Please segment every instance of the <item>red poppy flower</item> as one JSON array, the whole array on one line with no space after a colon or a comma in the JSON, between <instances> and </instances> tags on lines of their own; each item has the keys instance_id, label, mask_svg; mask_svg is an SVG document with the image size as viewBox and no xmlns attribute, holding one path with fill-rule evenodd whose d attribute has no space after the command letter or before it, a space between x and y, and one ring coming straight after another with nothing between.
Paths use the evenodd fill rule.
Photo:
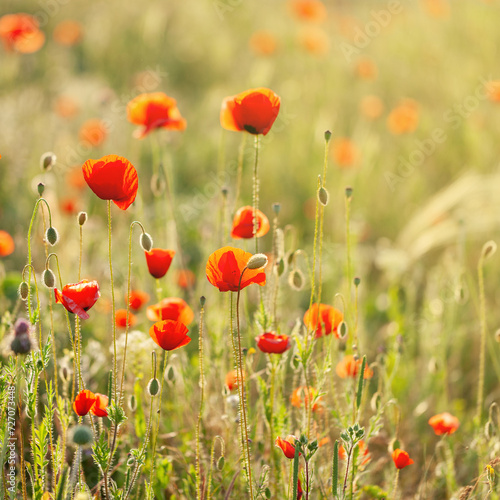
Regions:
<instances>
[{"instance_id":1,"label":"red poppy flower","mask_svg":"<svg viewBox=\"0 0 500 500\"><path fill-rule=\"evenodd\" d=\"M179 287L185 289L191 287L193 287L196 279L195 275L191 270L187 269L183 270L178 270L176 274L177 279L177 283Z\"/></svg>"},{"instance_id":2,"label":"red poppy flower","mask_svg":"<svg viewBox=\"0 0 500 500\"><path fill-rule=\"evenodd\" d=\"M188 344L191 340L191 338L187 336L188 329L181 321L167 320L157 322L150 328L149 333L154 342L160 346L164 350L169 351L177 349Z\"/></svg>"},{"instance_id":3,"label":"red poppy flower","mask_svg":"<svg viewBox=\"0 0 500 500\"><path fill-rule=\"evenodd\" d=\"M447 412L443 412L445 413L438 414L430 418L428 422L434 430L436 435L440 435L447 434L447 435L452 434L457 430L460 424L459 420L454 416Z\"/></svg>"},{"instance_id":4,"label":"red poppy flower","mask_svg":"<svg viewBox=\"0 0 500 500\"><path fill-rule=\"evenodd\" d=\"M290 0L290 8L294 16L301 20L315 22L322 22L327 16L327 11L325 5L319 0Z\"/></svg>"},{"instance_id":5,"label":"red poppy flower","mask_svg":"<svg viewBox=\"0 0 500 500\"><path fill-rule=\"evenodd\" d=\"M280 438L282 437L277 437L275 441L275 446L281 448L286 458L293 459L295 455L295 441L298 439L293 435L289 435L284 439Z\"/></svg>"},{"instance_id":6,"label":"red poppy flower","mask_svg":"<svg viewBox=\"0 0 500 500\"><path fill-rule=\"evenodd\" d=\"M307 409L310 402L315 400L312 407L313 412L317 411L322 409L321 404L322 397L316 398L318 391L313 387L300 386L294 390L290 398L292 406L299 408L305 404Z\"/></svg>"},{"instance_id":7,"label":"red poppy flower","mask_svg":"<svg viewBox=\"0 0 500 500\"><path fill-rule=\"evenodd\" d=\"M226 375L225 380L225 384L229 390L230 391L234 390L232 389L238 388L239 383L238 380L238 371L236 370L230 370ZM243 382L245 379L245 374L243 371Z\"/></svg>"},{"instance_id":8,"label":"red poppy flower","mask_svg":"<svg viewBox=\"0 0 500 500\"><path fill-rule=\"evenodd\" d=\"M148 269L150 273L154 278L158 279L164 276L167 272L171 264L173 258L175 254L175 250L166 250L158 248L154 248L150 251L145 253Z\"/></svg>"},{"instance_id":9,"label":"red poppy flower","mask_svg":"<svg viewBox=\"0 0 500 500\"><path fill-rule=\"evenodd\" d=\"M411 458L410 458L408 453L398 448L394 450L392 454L392 458L397 469L402 469L407 466L415 463L414 462Z\"/></svg>"},{"instance_id":10,"label":"red poppy flower","mask_svg":"<svg viewBox=\"0 0 500 500\"><path fill-rule=\"evenodd\" d=\"M56 303L62 304L69 312L77 314L82 319L88 319L89 315L85 312L92 307L100 296L99 286L96 280L91 281L84 279L77 283L69 284L65 285L61 292L55 287L54 290Z\"/></svg>"},{"instance_id":11,"label":"red poppy flower","mask_svg":"<svg viewBox=\"0 0 500 500\"><path fill-rule=\"evenodd\" d=\"M90 410L92 414L98 417L107 417L108 415L107 409L108 403L108 397L105 395L99 393L95 393L95 402L93 406L92 406Z\"/></svg>"},{"instance_id":12,"label":"red poppy flower","mask_svg":"<svg viewBox=\"0 0 500 500\"><path fill-rule=\"evenodd\" d=\"M286 335L278 335L274 332L265 332L256 338L258 348L265 353L272 353L281 354L290 348L290 338Z\"/></svg>"},{"instance_id":13,"label":"red poppy flower","mask_svg":"<svg viewBox=\"0 0 500 500\"><path fill-rule=\"evenodd\" d=\"M312 307L308 309L304 315L303 320L308 329L316 331L316 338L333 333L338 338L337 328L343 319L343 314L332 306L323 304L319 304L319 314L318 311L318 304L313 302Z\"/></svg>"},{"instance_id":14,"label":"red poppy flower","mask_svg":"<svg viewBox=\"0 0 500 500\"><path fill-rule=\"evenodd\" d=\"M116 155L108 155L96 160L89 159L85 162L82 169L85 180L94 193L100 198L106 200L112 200L120 209L125 210L132 204L135 199L138 188L138 178L136 168L126 159Z\"/></svg>"},{"instance_id":15,"label":"red poppy flower","mask_svg":"<svg viewBox=\"0 0 500 500\"><path fill-rule=\"evenodd\" d=\"M127 106L127 117L130 122L142 127L134 134L137 138L142 138L151 131L158 128L163 128L180 131L185 130L187 124L185 119L181 115L177 107L176 100L168 96L162 92L140 94L129 102Z\"/></svg>"},{"instance_id":16,"label":"red poppy flower","mask_svg":"<svg viewBox=\"0 0 500 500\"><path fill-rule=\"evenodd\" d=\"M138 311L149 301L150 297L148 293L138 290L132 290L129 297L129 303L131 310Z\"/></svg>"},{"instance_id":17,"label":"red poppy flower","mask_svg":"<svg viewBox=\"0 0 500 500\"><path fill-rule=\"evenodd\" d=\"M211 284L218 288L220 292L231 291L238 291L238 285L240 281L240 276L253 254L234 247L226 246L216 251L210 255L207 263L206 270L207 278ZM244 274L241 283L240 290L253 283L261 285L265 285L266 277L265 272L260 269L247 269Z\"/></svg>"},{"instance_id":18,"label":"red poppy flower","mask_svg":"<svg viewBox=\"0 0 500 500\"><path fill-rule=\"evenodd\" d=\"M123 328L127 327L127 310L125 309L118 309L115 313L115 322L116 326ZM128 314L128 326L132 326L136 324L137 323L137 319L134 314L133 315L130 311Z\"/></svg>"},{"instance_id":19,"label":"red poppy flower","mask_svg":"<svg viewBox=\"0 0 500 500\"><path fill-rule=\"evenodd\" d=\"M74 401L73 406L74 411L80 416L85 416L91 409L96 401L96 395L89 390L83 390L79 392Z\"/></svg>"},{"instance_id":20,"label":"red poppy flower","mask_svg":"<svg viewBox=\"0 0 500 500\"><path fill-rule=\"evenodd\" d=\"M187 326L193 321L194 317L193 311L183 299L171 297L172 298L165 298L158 303L147 308L146 314L148 319L152 321L171 320L180 321Z\"/></svg>"},{"instance_id":21,"label":"red poppy flower","mask_svg":"<svg viewBox=\"0 0 500 500\"><path fill-rule=\"evenodd\" d=\"M14 50L21 53L33 53L39 50L43 45L45 41L45 36L43 32L39 30L39 24L35 17L22 13L17 14L9 14L5 15L0 18L0 36L7 50Z\"/></svg>"},{"instance_id":22,"label":"red poppy flower","mask_svg":"<svg viewBox=\"0 0 500 500\"><path fill-rule=\"evenodd\" d=\"M357 444L359 450L359 454L362 458L361 465L365 465L366 464L371 460L371 456L369 452L369 450L364 441L365 440L360 440ZM347 458L347 454L342 444L339 447L339 457L341 460L345 460Z\"/></svg>"},{"instance_id":23,"label":"red poppy flower","mask_svg":"<svg viewBox=\"0 0 500 500\"><path fill-rule=\"evenodd\" d=\"M13 253L15 248L14 240L9 233L3 230L0 230L0 257L4 257L9 255Z\"/></svg>"},{"instance_id":24,"label":"red poppy flower","mask_svg":"<svg viewBox=\"0 0 500 500\"><path fill-rule=\"evenodd\" d=\"M90 119L85 122L82 125L79 132L79 137L81 141L88 144L92 146L98 146L102 144L106 139L108 135L108 127L105 122L99 119Z\"/></svg>"},{"instance_id":25,"label":"red poppy flower","mask_svg":"<svg viewBox=\"0 0 500 500\"><path fill-rule=\"evenodd\" d=\"M261 134L266 135L271 128L278 115L280 106L280 97L271 90L266 88L259 88L255 89L250 89L235 96L228 97L223 100L220 116L220 122L222 127L228 130L237 131L246 131L255 135Z\"/></svg>"},{"instance_id":26,"label":"red poppy flower","mask_svg":"<svg viewBox=\"0 0 500 500\"><path fill-rule=\"evenodd\" d=\"M362 360L360 359L355 360L353 355L347 355L336 365L336 372L339 377L344 378L357 378L360 369L362 365ZM373 374L373 370L367 365L364 372L364 379L372 378Z\"/></svg>"},{"instance_id":27,"label":"red poppy flower","mask_svg":"<svg viewBox=\"0 0 500 500\"><path fill-rule=\"evenodd\" d=\"M253 207L249 206L244 206L237 211L233 219L232 231L231 232L231 237L235 239L249 239L254 237ZM256 210L257 228L256 237L261 237L268 233L270 226L269 221L265 214L259 210Z\"/></svg>"}]
</instances>

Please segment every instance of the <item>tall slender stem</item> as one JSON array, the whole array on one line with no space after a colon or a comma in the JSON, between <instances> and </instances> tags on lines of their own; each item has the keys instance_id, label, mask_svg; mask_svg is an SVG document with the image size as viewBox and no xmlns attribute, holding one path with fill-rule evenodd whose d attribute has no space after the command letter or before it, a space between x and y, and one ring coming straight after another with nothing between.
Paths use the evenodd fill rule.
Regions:
<instances>
[{"instance_id":1,"label":"tall slender stem","mask_svg":"<svg viewBox=\"0 0 500 500\"><path fill-rule=\"evenodd\" d=\"M201 468L200 435L204 404L204 385L205 383L204 378L203 355L203 326L204 308L203 304L200 311L199 330L199 353L200 375L199 386L200 384L200 402L198 418L196 429L196 466L197 500L202 500Z\"/></svg>"},{"instance_id":2,"label":"tall slender stem","mask_svg":"<svg viewBox=\"0 0 500 500\"><path fill-rule=\"evenodd\" d=\"M111 288L112 310L112 324L113 346L113 376L114 398L116 403L119 404L117 397L117 359L116 336L115 306L114 283L112 261L112 228L111 205L111 201L107 200L108 226L108 248L109 258L110 278Z\"/></svg>"},{"instance_id":3,"label":"tall slender stem","mask_svg":"<svg viewBox=\"0 0 500 500\"><path fill-rule=\"evenodd\" d=\"M476 422L479 427L481 423L483 409L484 397L485 360L486 356L486 333L487 329L486 320L486 308L484 284L484 271L483 269L484 257L482 254L479 260L477 272L478 272L480 308L480 348L479 371L479 377L476 416Z\"/></svg>"},{"instance_id":4,"label":"tall slender stem","mask_svg":"<svg viewBox=\"0 0 500 500\"><path fill-rule=\"evenodd\" d=\"M253 236L255 240L255 253L259 253L258 246L258 240L257 233L259 228L258 225L258 221L257 212L259 204L259 187L258 168L259 150L260 142L259 135L255 135L255 157L253 177Z\"/></svg>"},{"instance_id":5,"label":"tall slender stem","mask_svg":"<svg viewBox=\"0 0 500 500\"><path fill-rule=\"evenodd\" d=\"M244 154L247 136L247 133L241 134L241 139L238 156L237 173L236 188L235 192L234 205L234 211L236 211L238 206L238 202L240 194L241 189L242 177L243 166L244 160Z\"/></svg>"}]
</instances>

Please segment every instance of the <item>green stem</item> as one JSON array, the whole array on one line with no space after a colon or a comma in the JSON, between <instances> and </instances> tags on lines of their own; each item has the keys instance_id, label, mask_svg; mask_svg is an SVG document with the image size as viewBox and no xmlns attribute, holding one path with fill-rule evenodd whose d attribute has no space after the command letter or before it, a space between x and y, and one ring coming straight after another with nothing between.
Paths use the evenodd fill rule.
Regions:
<instances>
[{"instance_id":1,"label":"green stem","mask_svg":"<svg viewBox=\"0 0 500 500\"><path fill-rule=\"evenodd\" d=\"M241 135L241 140L239 148L237 170L237 177L235 194L234 205L234 211L236 211L238 207L238 202L241 190L242 177L244 158L244 153L246 142L247 136L246 132Z\"/></svg>"},{"instance_id":2,"label":"green stem","mask_svg":"<svg viewBox=\"0 0 500 500\"><path fill-rule=\"evenodd\" d=\"M258 239L257 235L258 229L258 221L257 212L259 204L259 185L258 170L259 148L260 142L259 135L255 135L255 157L253 177L253 236L255 240L255 253L259 253L258 244Z\"/></svg>"},{"instance_id":3,"label":"green stem","mask_svg":"<svg viewBox=\"0 0 500 500\"><path fill-rule=\"evenodd\" d=\"M199 330L199 352L200 374L200 378L199 382L200 388L200 402L198 418L196 429L196 468L197 500L202 500L201 468L200 436L204 403L204 387L205 383L204 379L203 360L203 327L204 307L202 306L200 311Z\"/></svg>"},{"instance_id":4,"label":"green stem","mask_svg":"<svg viewBox=\"0 0 500 500\"><path fill-rule=\"evenodd\" d=\"M112 228L111 205L111 201L107 199L108 225L108 248L109 258L110 278L111 288L112 310L112 325L113 347L113 382L114 400L118 406L119 402L117 398L117 359L116 336L115 306L114 283L112 261Z\"/></svg>"}]
</instances>

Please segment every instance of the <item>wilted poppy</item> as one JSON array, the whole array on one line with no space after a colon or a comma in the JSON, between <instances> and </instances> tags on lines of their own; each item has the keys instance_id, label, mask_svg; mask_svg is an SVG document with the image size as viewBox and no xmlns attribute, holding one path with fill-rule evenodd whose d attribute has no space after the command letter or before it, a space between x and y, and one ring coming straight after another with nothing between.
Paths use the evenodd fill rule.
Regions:
<instances>
[{"instance_id":1,"label":"wilted poppy","mask_svg":"<svg viewBox=\"0 0 500 500\"><path fill-rule=\"evenodd\" d=\"M338 310L332 306L323 304L319 304L319 310L317 303L313 303L310 309L307 310L303 318L304 323L309 330L315 330L315 334L316 338L333 333L338 339L338 326L343 320L343 314Z\"/></svg>"},{"instance_id":2,"label":"wilted poppy","mask_svg":"<svg viewBox=\"0 0 500 500\"><path fill-rule=\"evenodd\" d=\"M0 230L0 257L8 256L8 255L12 254L15 248L14 240L13 239L9 233L3 230Z\"/></svg>"},{"instance_id":3,"label":"wilted poppy","mask_svg":"<svg viewBox=\"0 0 500 500\"><path fill-rule=\"evenodd\" d=\"M387 125L392 134L399 135L412 132L416 130L418 124L419 116L418 104L413 99L404 99L398 106L391 111L387 119Z\"/></svg>"},{"instance_id":4,"label":"wilted poppy","mask_svg":"<svg viewBox=\"0 0 500 500\"><path fill-rule=\"evenodd\" d=\"M365 465L371 460L371 456L364 440L360 440L357 445L359 452L358 456L362 456L361 465ZM339 447L339 458L344 461L347 457L347 454L342 444Z\"/></svg>"},{"instance_id":5,"label":"wilted poppy","mask_svg":"<svg viewBox=\"0 0 500 500\"><path fill-rule=\"evenodd\" d=\"M150 297L148 293L138 290L131 290L129 298L129 303L131 310L138 311L149 301Z\"/></svg>"},{"instance_id":6,"label":"wilted poppy","mask_svg":"<svg viewBox=\"0 0 500 500\"><path fill-rule=\"evenodd\" d=\"M79 139L83 142L92 146L99 146L104 142L108 135L108 127L105 122L99 119L95 118L94 119L90 119L83 123L80 129L79 134Z\"/></svg>"},{"instance_id":7,"label":"wilted poppy","mask_svg":"<svg viewBox=\"0 0 500 500\"><path fill-rule=\"evenodd\" d=\"M232 231L231 232L231 237L235 239L249 239L254 237L254 214L253 207L249 206L245 206L238 209L233 219ZM264 213L257 209L255 214L257 221L257 228L256 237L264 236L270 229L269 221Z\"/></svg>"},{"instance_id":8,"label":"wilted poppy","mask_svg":"<svg viewBox=\"0 0 500 500\"><path fill-rule=\"evenodd\" d=\"M100 296L99 286L96 280L92 281L84 279L77 283L65 285L61 292L55 287L54 290L56 303L62 304L69 312L77 314L80 319L88 319L89 315L85 312L92 307Z\"/></svg>"},{"instance_id":9,"label":"wilted poppy","mask_svg":"<svg viewBox=\"0 0 500 500\"><path fill-rule=\"evenodd\" d=\"M327 16L327 11L325 5L319 0L291 0L289 3L292 14L299 19L303 21L314 22L320 22L325 20Z\"/></svg>"},{"instance_id":10,"label":"wilted poppy","mask_svg":"<svg viewBox=\"0 0 500 500\"><path fill-rule=\"evenodd\" d=\"M340 137L335 139L332 143L332 155L335 163L341 167L349 167L353 166L356 162L359 156L356 148L353 142L349 139L344 137Z\"/></svg>"},{"instance_id":11,"label":"wilted poppy","mask_svg":"<svg viewBox=\"0 0 500 500\"><path fill-rule=\"evenodd\" d=\"M373 120L377 118L382 114L384 107L382 100L378 96L372 95L367 95L361 100L360 105L360 109L363 115L364 115L369 119Z\"/></svg>"},{"instance_id":12,"label":"wilted poppy","mask_svg":"<svg viewBox=\"0 0 500 500\"><path fill-rule=\"evenodd\" d=\"M253 254L234 247L227 246L221 248L210 255L207 263L206 270L207 278L211 284L218 288L220 292L231 291L238 291L238 287L241 275L249 260ZM246 269L242 279L240 289L254 283L263 286L266 280L266 273L260 268L256 269Z\"/></svg>"},{"instance_id":13,"label":"wilted poppy","mask_svg":"<svg viewBox=\"0 0 500 500\"><path fill-rule=\"evenodd\" d=\"M43 45L45 41L45 36L43 32L39 30L39 24L35 17L22 13L10 14L5 15L0 18L0 36L7 50L14 50L21 53L33 53L39 50Z\"/></svg>"},{"instance_id":14,"label":"wilted poppy","mask_svg":"<svg viewBox=\"0 0 500 500\"><path fill-rule=\"evenodd\" d=\"M239 379L238 372L237 370L231 370L226 374L225 379L225 384L227 387L229 391L231 391L239 386L238 379ZM245 374L243 371L243 382L245 379Z\"/></svg>"},{"instance_id":15,"label":"wilted poppy","mask_svg":"<svg viewBox=\"0 0 500 500\"><path fill-rule=\"evenodd\" d=\"M189 331L185 324L180 321L169 320L157 321L149 330L149 333L154 342L160 346L164 350L169 351L177 349L188 344L192 339L186 335Z\"/></svg>"},{"instance_id":16,"label":"wilted poppy","mask_svg":"<svg viewBox=\"0 0 500 500\"><path fill-rule=\"evenodd\" d=\"M277 117L280 107L280 98L272 90L265 88L259 88L255 89L250 89L235 96L228 97L223 100L220 115L220 120L221 126L225 129L233 131L246 131L252 134L256 135L260 134L267 135Z\"/></svg>"},{"instance_id":17,"label":"wilted poppy","mask_svg":"<svg viewBox=\"0 0 500 500\"><path fill-rule=\"evenodd\" d=\"M428 422L433 429L436 435L440 435L447 434L445 435L453 434L458 428L460 424L459 420L454 416L447 412L443 412L445 413L438 414L430 418Z\"/></svg>"},{"instance_id":18,"label":"wilted poppy","mask_svg":"<svg viewBox=\"0 0 500 500\"><path fill-rule=\"evenodd\" d=\"M132 204L135 199L138 188L138 178L136 169L127 159L116 155L108 155L96 160L88 159L82 167L83 174L87 183L94 193L100 198L106 200L112 200L120 209L125 210Z\"/></svg>"},{"instance_id":19,"label":"wilted poppy","mask_svg":"<svg viewBox=\"0 0 500 500\"><path fill-rule=\"evenodd\" d=\"M148 269L150 273L154 278L158 279L163 277L167 272L171 264L173 258L175 254L175 250L169 250L157 248L153 248L150 252L145 251L145 253Z\"/></svg>"},{"instance_id":20,"label":"wilted poppy","mask_svg":"<svg viewBox=\"0 0 500 500\"><path fill-rule=\"evenodd\" d=\"M355 359L353 355L347 355L336 365L336 372L339 377L344 378L357 378L362 365L362 359ZM370 379L373 375L373 370L366 364L364 372L364 379Z\"/></svg>"},{"instance_id":21,"label":"wilted poppy","mask_svg":"<svg viewBox=\"0 0 500 500\"><path fill-rule=\"evenodd\" d=\"M176 100L168 96L162 92L140 94L129 102L127 106L127 118L131 123L142 126L134 135L140 139L153 130L160 128L165 128L171 130L185 130L187 122L181 115L177 107Z\"/></svg>"},{"instance_id":22,"label":"wilted poppy","mask_svg":"<svg viewBox=\"0 0 500 500\"><path fill-rule=\"evenodd\" d=\"M108 415L107 409L108 403L108 397L105 395L99 393L95 393L95 402L93 406L92 406L90 410L92 414L98 417L107 417Z\"/></svg>"},{"instance_id":23,"label":"wilted poppy","mask_svg":"<svg viewBox=\"0 0 500 500\"><path fill-rule=\"evenodd\" d=\"M251 36L249 44L252 50L256 53L262 55L270 55L275 52L277 45L276 38L271 33L264 31L258 31Z\"/></svg>"},{"instance_id":24,"label":"wilted poppy","mask_svg":"<svg viewBox=\"0 0 500 500\"><path fill-rule=\"evenodd\" d=\"M125 309L118 309L115 313L115 323L117 327L125 328L127 325L127 310ZM132 326L136 324L137 323L137 319L134 314L133 315L130 311L128 314L128 326Z\"/></svg>"},{"instance_id":25,"label":"wilted poppy","mask_svg":"<svg viewBox=\"0 0 500 500\"><path fill-rule=\"evenodd\" d=\"M196 276L190 269L186 269L176 271L176 280L179 287L184 289L188 288L193 287L196 280Z\"/></svg>"},{"instance_id":26,"label":"wilted poppy","mask_svg":"<svg viewBox=\"0 0 500 500\"><path fill-rule=\"evenodd\" d=\"M256 338L258 348L265 353L272 353L281 354L290 348L290 338L286 335L278 335L274 332L265 332Z\"/></svg>"},{"instance_id":27,"label":"wilted poppy","mask_svg":"<svg viewBox=\"0 0 500 500\"><path fill-rule=\"evenodd\" d=\"M152 321L171 320L180 321L187 326L194 320L194 313L192 310L184 300L180 298L171 297L163 299L158 303L148 307L146 314L148 319Z\"/></svg>"},{"instance_id":28,"label":"wilted poppy","mask_svg":"<svg viewBox=\"0 0 500 500\"><path fill-rule=\"evenodd\" d=\"M74 401L73 406L74 411L80 416L85 416L91 409L96 401L96 395L89 390L81 390L77 395Z\"/></svg>"},{"instance_id":29,"label":"wilted poppy","mask_svg":"<svg viewBox=\"0 0 500 500\"><path fill-rule=\"evenodd\" d=\"M295 455L295 443L298 439L293 435L289 435L284 439L280 438L282 437L277 437L275 441L275 446L280 448L287 459L293 459Z\"/></svg>"},{"instance_id":30,"label":"wilted poppy","mask_svg":"<svg viewBox=\"0 0 500 500\"><path fill-rule=\"evenodd\" d=\"M294 390L290 398L292 406L299 408L305 404L306 408L308 407L310 402L314 401L312 408L312 411L317 411L321 409L321 397L317 397L318 391L313 387L300 386Z\"/></svg>"},{"instance_id":31,"label":"wilted poppy","mask_svg":"<svg viewBox=\"0 0 500 500\"><path fill-rule=\"evenodd\" d=\"M65 46L73 46L77 44L81 41L82 35L82 25L78 21L74 20L64 20L57 24L53 32L53 38L55 42Z\"/></svg>"},{"instance_id":32,"label":"wilted poppy","mask_svg":"<svg viewBox=\"0 0 500 500\"><path fill-rule=\"evenodd\" d=\"M411 458L410 458L408 453L398 448L394 450L392 454L392 458L397 469L402 469L407 466L415 463L414 462Z\"/></svg>"}]
</instances>

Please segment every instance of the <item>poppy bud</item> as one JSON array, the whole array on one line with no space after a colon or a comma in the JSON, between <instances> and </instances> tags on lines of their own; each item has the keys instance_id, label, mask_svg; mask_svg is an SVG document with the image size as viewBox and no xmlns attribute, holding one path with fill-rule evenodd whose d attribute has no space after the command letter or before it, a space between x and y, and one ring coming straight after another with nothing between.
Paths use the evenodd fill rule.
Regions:
<instances>
[{"instance_id":1,"label":"poppy bud","mask_svg":"<svg viewBox=\"0 0 500 500\"><path fill-rule=\"evenodd\" d=\"M24 301L26 301L28 297L29 293L29 286L27 282L23 281L20 285L18 290L20 298Z\"/></svg>"},{"instance_id":2,"label":"poppy bud","mask_svg":"<svg viewBox=\"0 0 500 500\"><path fill-rule=\"evenodd\" d=\"M37 189L40 197L41 195L42 197L45 188L45 184L41 182L37 185Z\"/></svg>"},{"instance_id":3,"label":"poppy bud","mask_svg":"<svg viewBox=\"0 0 500 500\"><path fill-rule=\"evenodd\" d=\"M497 249L497 245L494 241L490 240L490 241L486 242L483 246L481 255L483 259L486 259L492 256L493 256Z\"/></svg>"},{"instance_id":4,"label":"poppy bud","mask_svg":"<svg viewBox=\"0 0 500 500\"><path fill-rule=\"evenodd\" d=\"M140 244L144 251L148 252L151 251L151 250L153 246L153 242L152 238L148 233L144 232L143 232L140 237Z\"/></svg>"},{"instance_id":5,"label":"poppy bud","mask_svg":"<svg viewBox=\"0 0 500 500\"><path fill-rule=\"evenodd\" d=\"M355 277L353 281L355 286L356 286L356 287L360 285L361 279L359 277Z\"/></svg>"},{"instance_id":6,"label":"poppy bud","mask_svg":"<svg viewBox=\"0 0 500 500\"><path fill-rule=\"evenodd\" d=\"M58 235L57 230L53 227L52 226L47 229L45 240L52 246L53 246L57 243L58 239Z\"/></svg>"},{"instance_id":7,"label":"poppy bud","mask_svg":"<svg viewBox=\"0 0 500 500\"><path fill-rule=\"evenodd\" d=\"M332 134L333 133L329 130L327 130L326 132L325 130L324 137L326 142L329 142L331 138Z\"/></svg>"},{"instance_id":8,"label":"poppy bud","mask_svg":"<svg viewBox=\"0 0 500 500\"><path fill-rule=\"evenodd\" d=\"M347 187L345 190L345 194L347 199L350 199L352 196L353 191L352 187Z\"/></svg>"},{"instance_id":9,"label":"poppy bud","mask_svg":"<svg viewBox=\"0 0 500 500\"><path fill-rule=\"evenodd\" d=\"M152 379L151 379L148 385L147 389L150 396L153 397L157 395L159 391L159 384L158 379L154 378Z\"/></svg>"},{"instance_id":10,"label":"poppy bud","mask_svg":"<svg viewBox=\"0 0 500 500\"><path fill-rule=\"evenodd\" d=\"M372 397L370 401L370 404L372 411L376 413L379 410L381 402L381 396L379 392L376 392Z\"/></svg>"},{"instance_id":11,"label":"poppy bud","mask_svg":"<svg viewBox=\"0 0 500 500\"><path fill-rule=\"evenodd\" d=\"M41 170L46 171L50 170L52 166L56 163L57 158L55 154L51 152L46 152L41 156L40 161Z\"/></svg>"},{"instance_id":12,"label":"poppy bud","mask_svg":"<svg viewBox=\"0 0 500 500\"><path fill-rule=\"evenodd\" d=\"M135 395L132 394L128 399L128 406L131 412L135 412L137 408L137 401Z\"/></svg>"},{"instance_id":13,"label":"poppy bud","mask_svg":"<svg viewBox=\"0 0 500 500\"><path fill-rule=\"evenodd\" d=\"M273 212L277 215L279 215L281 207L281 204L279 203L274 203L272 206Z\"/></svg>"},{"instance_id":14,"label":"poppy bud","mask_svg":"<svg viewBox=\"0 0 500 500\"><path fill-rule=\"evenodd\" d=\"M343 321L339 324L338 329L339 337L341 340L346 338L348 330L347 322Z\"/></svg>"},{"instance_id":15,"label":"poppy bud","mask_svg":"<svg viewBox=\"0 0 500 500\"><path fill-rule=\"evenodd\" d=\"M15 336L11 343L11 347L12 351L16 354L27 354L31 349L31 341L29 336L27 333L23 333Z\"/></svg>"},{"instance_id":16,"label":"poppy bud","mask_svg":"<svg viewBox=\"0 0 500 500\"><path fill-rule=\"evenodd\" d=\"M289 274L288 279L289 284L291 288L297 291L299 291L303 288L304 284L304 278L303 274L300 270L296 269Z\"/></svg>"},{"instance_id":17,"label":"poppy bud","mask_svg":"<svg viewBox=\"0 0 500 500\"><path fill-rule=\"evenodd\" d=\"M278 277L281 277L285 269L285 263L282 257L278 262L276 268L276 272L277 270Z\"/></svg>"},{"instance_id":18,"label":"poppy bud","mask_svg":"<svg viewBox=\"0 0 500 500\"><path fill-rule=\"evenodd\" d=\"M43 281L46 287L49 288L54 288L55 286L55 276L51 269L46 269L43 273Z\"/></svg>"},{"instance_id":19,"label":"poppy bud","mask_svg":"<svg viewBox=\"0 0 500 500\"><path fill-rule=\"evenodd\" d=\"M489 419L485 425L484 432L486 439L490 440L495 434L495 429L493 424Z\"/></svg>"},{"instance_id":20,"label":"poppy bud","mask_svg":"<svg viewBox=\"0 0 500 500\"><path fill-rule=\"evenodd\" d=\"M257 269L262 268L266 266L268 262L268 260L267 256L261 253L257 253L259 254L255 254L249 259L246 267L249 269Z\"/></svg>"},{"instance_id":21,"label":"poppy bud","mask_svg":"<svg viewBox=\"0 0 500 500\"><path fill-rule=\"evenodd\" d=\"M203 308L205 306L206 298L203 296L201 296L200 299L200 306Z\"/></svg>"},{"instance_id":22,"label":"poppy bud","mask_svg":"<svg viewBox=\"0 0 500 500\"><path fill-rule=\"evenodd\" d=\"M223 187L221 190L221 194L222 194L224 198L227 197L228 192L228 188L227 187Z\"/></svg>"},{"instance_id":23,"label":"poppy bud","mask_svg":"<svg viewBox=\"0 0 500 500\"><path fill-rule=\"evenodd\" d=\"M67 383L70 381L71 377L71 373L67 366L64 366L60 369L59 374L63 382Z\"/></svg>"},{"instance_id":24,"label":"poppy bud","mask_svg":"<svg viewBox=\"0 0 500 500\"><path fill-rule=\"evenodd\" d=\"M78 217L77 215L79 225L82 226L86 223L88 216L87 218L87 213L82 211L83 212L79 212Z\"/></svg>"},{"instance_id":25,"label":"poppy bud","mask_svg":"<svg viewBox=\"0 0 500 500\"><path fill-rule=\"evenodd\" d=\"M79 425L74 428L73 433L73 442L78 445L84 445L92 442L93 438L92 431L88 426L84 425Z\"/></svg>"},{"instance_id":26,"label":"poppy bud","mask_svg":"<svg viewBox=\"0 0 500 500\"><path fill-rule=\"evenodd\" d=\"M220 472L222 470L225 464L225 460L224 456L222 456L218 459L217 464L217 468Z\"/></svg>"},{"instance_id":27,"label":"poppy bud","mask_svg":"<svg viewBox=\"0 0 500 500\"><path fill-rule=\"evenodd\" d=\"M329 198L329 194L325 187L320 187L317 194L319 202L324 206L325 206L328 204Z\"/></svg>"}]
</instances>

